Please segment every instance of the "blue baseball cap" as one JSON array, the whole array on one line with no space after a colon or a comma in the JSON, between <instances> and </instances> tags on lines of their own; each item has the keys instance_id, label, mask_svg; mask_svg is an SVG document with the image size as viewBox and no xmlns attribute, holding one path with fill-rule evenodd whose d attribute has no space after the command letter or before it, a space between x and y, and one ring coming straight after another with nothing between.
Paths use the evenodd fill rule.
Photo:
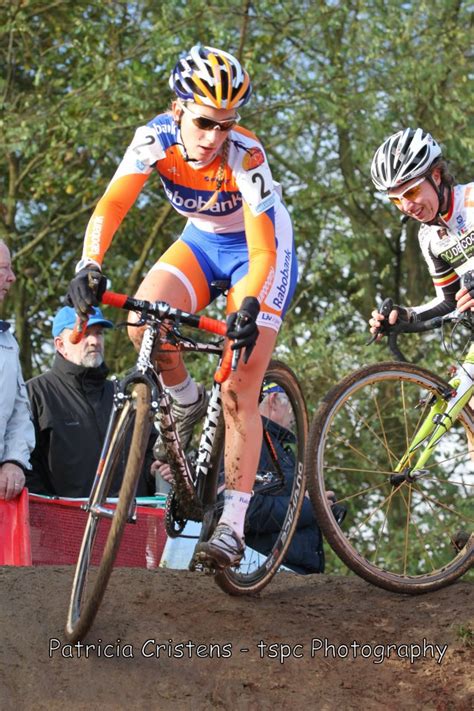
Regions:
<instances>
[{"instance_id":1,"label":"blue baseball cap","mask_svg":"<svg viewBox=\"0 0 474 711\"><path fill-rule=\"evenodd\" d=\"M276 392L285 393L284 389L279 385L276 383L272 381L273 382L268 382L263 384L262 391L262 395L267 395L271 393Z\"/></svg>"},{"instance_id":2,"label":"blue baseball cap","mask_svg":"<svg viewBox=\"0 0 474 711\"><path fill-rule=\"evenodd\" d=\"M53 338L59 336L64 329L73 329L76 322L77 316L75 310L71 307L65 306L58 311L53 320L52 329ZM88 327L95 325L100 325L105 328L113 328L114 324L110 320L105 319L100 309L96 307L93 313L89 316Z\"/></svg>"}]
</instances>

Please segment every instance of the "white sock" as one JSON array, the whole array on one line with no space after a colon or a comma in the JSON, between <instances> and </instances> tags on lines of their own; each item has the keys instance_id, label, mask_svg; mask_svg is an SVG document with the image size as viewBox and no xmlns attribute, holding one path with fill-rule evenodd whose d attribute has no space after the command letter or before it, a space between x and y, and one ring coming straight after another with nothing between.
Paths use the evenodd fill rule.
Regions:
<instances>
[{"instance_id":1,"label":"white sock","mask_svg":"<svg viewBox=\"0 0 474 711\"><path fill-rule=\"evenodd\" d=\"M226 489L224 493L224 508L219 523L224 523L230 526L242 540L244 537L244 527L245 517L252 495L248 493L239 491Z\"/></svg>"},{"instance_id":2,"label":"white sock","mask_svg":"<svg viewBox=\"0 0 474 711\"><path fill-rule=\"evenodd\" d=\"M166 388L175 402L185 406L190 405L198 401L199 394L197 384L189 373L183 382L173 386L166 385Z\"/></svg>"}]
</instances>

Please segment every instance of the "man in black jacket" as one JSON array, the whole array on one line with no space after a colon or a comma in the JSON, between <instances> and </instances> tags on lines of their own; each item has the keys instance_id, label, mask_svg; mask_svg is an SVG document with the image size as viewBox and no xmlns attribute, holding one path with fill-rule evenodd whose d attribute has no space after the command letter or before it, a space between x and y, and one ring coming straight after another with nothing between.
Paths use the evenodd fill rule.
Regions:
<instances>
[{"instance_id":1,"label":"man in black jacket","mask_svg":"<svg viewBox=\"0 0 474 711\"><path fill-rule=\"evenodd\" d=\"M62 307L55 316L52 330L56 352L52 368L43 374L28 381L27 386L31 404L36 434L36 446L31 456L32 470L27 477L26 485L31 493L65 497L88 497L92 486L113 402L114 386L107 378L108 370L104 362L104 329L113 327L112 323L104 318L97 307L89 319L88 326L83 338L78 344L73 344L68 340L76 320L75 310L69 307ZM139 484L138 495L151 493L143 476ZM111 493L116 493L120 478Z\"/></svg>"},{"instance_id":2,"label":"man in black jacket","mask_svg":"<svg viewBox=\"0 0 474 711\"><path fill-rule=\"evenodd\" d=\"M292 408L283 389L275 383L268 383L264 388L264 397L260 405L260 412L266 422L265 426L271 437L273 447L280 465L285 475L285 488L276 495L254 494L249 507L246 523L245 536L247 544L261 553L267 555L274 544L285 519L292 490L295 467L295 458L293 450L295 439L293 432ZM309 498L305 497L295 532L283 562L285 566L300 574L324 573L325 562L322 536ZM268 449L264 444L262 449L257 473L272 470L272 463Z\"/></svg>"}]
</instances>

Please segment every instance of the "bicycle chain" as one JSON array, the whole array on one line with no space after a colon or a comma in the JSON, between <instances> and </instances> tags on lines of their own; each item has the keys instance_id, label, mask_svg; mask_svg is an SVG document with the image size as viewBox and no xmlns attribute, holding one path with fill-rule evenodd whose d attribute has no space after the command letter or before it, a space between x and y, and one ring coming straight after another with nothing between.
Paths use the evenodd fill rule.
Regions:
<instances>
[{"instance_id":1,"label":"bicycle chain","mask_svg":"<svg viewBox=\"0 0 474 711\"><path fill-rule=\"evenodd\" d=\"M182 533L187 522L186 520L177 516L177 500L175 492L171 491L167 497L165 505L165 529L168 536L172 538L176 538Z\"/></svg>"},{"instance_id":2,"label":"bicycle chain","mask_svg":"<svg viewBox=\"0 0 474 711\"><path fill-rule=\"evenodd\" d=\"M165 507L165 526L167 534L173 538L178 537L182 532L188 520L201 522L203 514L202 506L197 497L193 496L184 483L179 486L176 478L174 485L178 487L169 492L167 497Z\"/></svg>"}]
</instances>

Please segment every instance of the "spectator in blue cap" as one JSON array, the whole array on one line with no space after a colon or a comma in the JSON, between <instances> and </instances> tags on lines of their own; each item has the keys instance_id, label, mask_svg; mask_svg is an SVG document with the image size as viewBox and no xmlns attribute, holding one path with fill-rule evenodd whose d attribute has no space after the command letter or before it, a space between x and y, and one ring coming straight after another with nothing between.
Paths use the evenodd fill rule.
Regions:
<instances>
[{"instance_id":1,"label":"spectator in blue cap","mask_svg":"<svg viewBox=\"0 0 474 711\"><path fill-rule=\"evenodd\" d=\"M52 333L56 350L66 359L78 365L90 368L100 367L104 361L104 328L112 328L114 323L104 318L99 308L95 308L93 314L89 317L88 326L83 338L76 345L70 342L69 337L76 322L77 316L73 308L66 306L59 310L53 320Z\"/></svg>"},{"instance_id":2,"label":"spectator in blue cap","mask_svg":"<svg viewBox=\"0 0 474 711\"><path fill-rule=\"evenodd\" d=\"M112 322L106 319L97 307L90 316L87 328L81 341L75 345L68 340L76 321L76 313L72 307L62 307L53 319L52 332L56 352L52 368L27 382L27 387L31 403L36 434L36 446L31 456L32 470L27 476L26 484L32 493L63 497L82 498L88 497L93 482L113 403L114 389L112 382L107 379L108 369L104 361L104 330L114 327ZM141 496L149 493L146 484L142 480L138 492ZM120 476L111 493L116 493L120 480Z\"/></svg>"}]
</instances>

